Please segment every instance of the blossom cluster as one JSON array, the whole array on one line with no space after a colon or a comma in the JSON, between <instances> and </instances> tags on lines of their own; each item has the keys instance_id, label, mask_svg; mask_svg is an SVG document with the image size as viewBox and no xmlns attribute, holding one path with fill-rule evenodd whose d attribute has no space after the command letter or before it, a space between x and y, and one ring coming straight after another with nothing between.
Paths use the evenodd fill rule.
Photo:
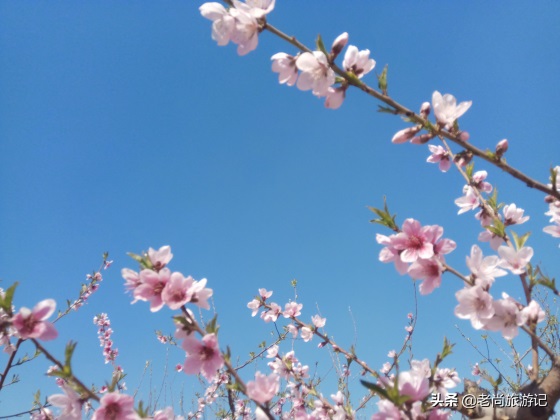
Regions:
<instances>
[{"instance_id":1,"label":"blossom cluster","mask_svg":"<svg viewBox=\"0 0 560 420\"><path fill-rule=\"evenodd\" d=\"M254 50L258 44L258 35L262 30L266 14L270 13L273 9L275 4L275 0L247 0L245 3L238 0L233 0L233 5L227 10L222 4L215 2L204 3L199 9L203 17L212 21L212 38L221 46L227 45L230 41L238 45L237 51L240 56L245 55Z\"/></svg>"},{"instance_id":2,"label":"blossom cluster","mask_svg":"<svg viewBox=\"0 0 560 420\"><path fill-rule=\"evenodd\" d=\"M445 260L444 255L450 253L456 248L456 244L453 240L442 238L443 228L437 225L423 226L416 220L410 218L405 220L399 233L388 236L377 234L376 239L378 243L384 246L379 255L379 261L386 263L393 262L397 270L401 275L407 273L415 280L422 280L419 289L421 294L428 294L441 285L441 277L445 267Z\"/></svg>"},{"instance_id":3,"label":"blossom cluster","mask_svg":"<svg viewBox=\"0 0 560 420\"><path fill-rule=\"evenodd\" d=\"M494 300L488 291L497 277L505 276L507 272L501 268L506 268L515 273L519 274L524 272L524 268L528 261L526 254L530 251L532 256L532 250L529 246L516 251L509 247L503 246L498 249L502 258L495 256L484 257L478 245L473 245L471 249L471 256L466 258L466 262L471 272L472 283L456 293L456 297L459 303L455 310L456 316L462 319L469 319L474 329L483 329L495 331L501 331L504 338L510 340L518 335L518 327L540 322L544 320L545 314L536 301L532 300L526 307L503 292L501 300Z\"/></svg>"},{"instance_id":4,"label":"blossom cluster","mask_svg":"<svg viewBox=\"0 0 560 420\"><path fill-rule=\"evenodd\" d=\"M97 332L100 345L103 349L103 354L105 359L105 363L114 362L119 353L117 348L113 348L113 342L111 338L113 331L111 327L110 319L106 313L102 313L93 317L93 323L99 327Z\"/></svg>"},{"instance_id":5,"label":"blossom cluster","mask_svg":"<svg viewBox=\"0 0 560 420\"><path fill-rule=\"evenodd\" d=\"M260 308L266 309L259 315L264 322L276 322L281 314L284 318L293 319L301 315L301 310L304 306L295 302L289 302L285 304L284 311L281 306L274 302L267 303L267 299L271 297L273 292L262 288L258 290L260 295L248 303L247 307L252 310L253 317L259 312ZM301 338L306 342L312 340L314 333L317 329L325 326L326 322L326 318L322 318L318 314L311 317L312 325L306 325L300 322L291 323L286 326L287 331L295 338L301 333Z\"/></svg>"},{"instance_id":6,"label":"blossom cluster","mask_svg":"<svg viewBox=\"0 0 560 420\"><path fill-rule=\"evenodd\" d=\"M122 270L122 276L126 280L125 287L132 292L134 299L133 304L139 300L150 302L150 310L154 312L159 311L165 304L173 311L188 303L192 303L204 309L210 309L208 300L213 294L212 289L206 287L207 279L196 281L190 276L185 277L179 272L171 272L166 266L171 259L170 247L166 246L157 251L150 248L148 255L149 260L152 265L152 269L147 268L137 272L126 268Z\"/></svg>"},{"instance_id":7,"label":"blossom cluster","mask_svg":"<svg viewBox=\"0 0 560 420\"><path fill-rule=\"evenodd\" d=\"M325 107L332 109L340 108L345 98L348 84L345 80L337 80L332 65L337 57L342 51L348 42L348 33L345 32L336 38L328 55L325 51L305 51L294 56L283 52L276 53L272 57L272 70L278 74L279 83L291 86L296 85L301 90L306 91L311 90L316 97L325 97ZM227 9L219 3L214 2L204 3L199 9L203 17L212 21L212 38L221 46L227 45L231 41L238 45L237 51L239 55L244 55L254 50L258 44L258 35L264 28L266 21L265 16L274 9L275 0L248 0L244 2L233 0L232 6ZM359 50L356 46L350 45L346 50L342 64L343 70L355 77L360 78L372 71L376 64L375 60L371 59L369 50Z\"/></svg>"},{"instance_id":8,"label":"blossom cluster","mask_svg":"<svg viewBox=\"0 0 560 420\"><path fill-rule=\"evenodd\" d=\"M343 104L348 86L347 81L339 80L340 85L336 86L337 81L332 65L338 55L346 45L348 41L348 33L345 32L335 39L332 45L330 54L326 55L324 51L307 51L294 56L281 52L272 56L272 70L278 74L279 82L291 86L295 85L301 90L306 91L311 90L316 97L325 97L325 107L332 109L337 109ZM370 50L360 50L355 46L349 45L345 53L342 65L344 71L360 78L372 71L376 63L370 56Z\"/></svg>"},{"instance_id":9,"label":"blossom cluster","mask_svg":"<svg viewBox=\"0 0 560 420\"><path fill-rule=\"evenodd\" d=\"M551 217L549 221L554 224L545 227L543 230L544 232L549 234L554 237L560 238L560 200L557 200L550 196L546 198L549 202L549 211L544 214ZM554 185L550 184L549 183L549 187L554 187L558 192L560 189L560 166L556 166L553 170L556 178Z\"/></svg>"},{"instance_id":10,"label":"blossom cluster","mask_svg":"<svg viewBox=\"0 0 560 420\"><path fill-rule=\"evenodd\" d=\"M432 370L429 359L425 359L421 361L415 360L411 360L411 370L398 373L398 375L391 375L387 377L382 377L378 380L378 384L384 388L395 388L395 385L399 391L399 395L409 397L405 405L406 411L399 407L389 400L380 400L377 404L379 411L372 416L371 420L401 419L408 418L419 419L424 418L430 420L445 420L450 418L452 414L450 411L439 409L434 409L426 413L426 408L424 402L431 394L438 393L442 395L447 395L447 390L454 387L460 383L460 379L455 370L437 367Z\"/></svg>"}]
</instances>

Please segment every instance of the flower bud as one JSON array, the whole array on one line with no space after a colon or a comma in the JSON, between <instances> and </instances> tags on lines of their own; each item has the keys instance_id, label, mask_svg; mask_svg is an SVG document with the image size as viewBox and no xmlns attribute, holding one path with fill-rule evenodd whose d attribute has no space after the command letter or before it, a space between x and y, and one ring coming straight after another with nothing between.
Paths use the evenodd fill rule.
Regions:
<instances>
[{"instance_id":1,"label":"flower bud","mask_svg":"<svg viewBox=\"0 0 560 420\"><path fill-rule=\"evenodd\" d=\"M508 141L507 139L503 139L496 145L495 154L496 152L496 157L501 158L505 153L508 149Z\"/></svg>"},{"instance_id":2,"label":"flower bud","mask_svg":"<svg viewBox=\"0 0 560 420\"><path fill-rule=\"evenodd\" d=\"M431 140L434 136L434 135L430 133L426 133L419 136L414 137L409 141L413 144L424 144Z\"/></svg>"},{"instance_id":3,"label":"flower bud","mask_svg":"<svg viewBox=\"0 0 560 420\"><path fill-rule=\"evenodd\" d=\"M346 46L348 42L349 36L347 32L344 32L336 38L332 45L331 50L332 59L334 60L340 53L345 46Z\"/></svg>"},{"instance_id":4,"label":"flower bud","mask_svg":"<svg viewBox=\"0 0 560 420\"><path fill-rule=\"evenodd\" d=\"M396 144L403 143L409 140L419 131L418 127L410 127L399 131L394 135L392 139L392 143Z\"/></svg>"},{"instance_id":5,"label":"flower bud","mask_svg":"<svg viewBox=\"0 0 560 420\"><path fill-rule=\"evenodd\" d=\"M467 142L470 138L470 134L467 132L463 131L458 134L458 138L460 141Z\"/></svg>"},{"instance_id":6,"label":"flower bud","mask_svg":"<svg viewBox=\"0 0 560 420\"><path fill-rule=\"evenodd\" d=\"M429 116L431 108L430 103L428 102L424 102L421 106L420 111L420 115L425 119Z\"/></svg>"}]
</instances>

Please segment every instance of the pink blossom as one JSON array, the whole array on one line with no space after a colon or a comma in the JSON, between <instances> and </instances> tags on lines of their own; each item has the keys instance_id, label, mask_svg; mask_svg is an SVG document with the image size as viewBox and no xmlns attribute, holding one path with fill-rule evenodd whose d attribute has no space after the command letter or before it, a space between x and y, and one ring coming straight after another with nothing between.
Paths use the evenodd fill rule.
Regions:
<instances>
[{"instance_id":1,"label":"pink blossom","mask_svg":"<svg viewBox=\"0 0 560 420\"><path fill-rule=\"evenodd\" d=\"M267 291L267 289L263 288L259 288L259 294L263 301L265 301L273 295L273 291Z\"/></svg>"},{"instance_id":2,"label":"pink blossom","mask_svg":"<svg viewBox=\"0 0 560 420\"><path fill-rule=\"evenodd\" d=\"M331 109L338 109L342 104L345 98L346 87L339 87L335 88L329 87L327 91L325 103L325 107Z\"/></svg>"},{"instance_id":3,"label":"pink blossom","mask_svg":"<svg viewBox=\"0 0 560 420\"><path fill-rule=\"evenodd\" d=\"M272 55L271 60L273 61L272 66L272 72L278 73L279 83L282 84L286 84L289 86L293 86L296 82L298 75L298 71L296 65L296 57L295 57L282 52Z\"/></svg>"},{"instance_id":4,"label":"pink blossom","mask_svg":"<svg viewBox=\"0 0 560 420\"><path fill-rule=\"evenodd\" d=\"M462 116L470 107L472 105L472 101L462 102L458 105L454 96L450 94L441 95L439 91L434 91L432 98L432 102L434 113L438 122L445 125L447 129L451 128L456 120Z\"/></svg>"},{"instance_id":5,"label":"pink blossom","mask_svg":"<svg viewBox=\"0 0 560 420\"><path fill-rule=\"evenodd\" d=\"M455 314L458 318L465 319L470 319L472 325L474 329L482 329L495 312L492 296L479 285L474 285L476 286L463 288L454 294L459 302L455 309Z\"/></svg>"},{"instance_id":6,"label":"pink blossom","mask_svg":"<svg viewBox=\"0 0 560 420\"><path fill-rule=\"evenodd\" d=\"M504 219L504 223L507 225L521 224L529 220L529 216L523 216L525 210L515 207L517 206L513 203L509 205L505 205L503 209Z\"/></svg>"},{"instance_id":7,"label":"pink blossom","mask_svg":"<svg viewBox=\"0 0 560 420\"><path fill-rule=\"evenodd\" d=\"M483 254L481 250L477 245L473 245L471 249L471 256L466 258L466 263L475 279L476 283L484 287L491 286L496 277L506 276L507 272L499 268L497 268L500 263L500 259L496 256L483 257Z\"/></svg>"},{"instance_id":8,"label":"pink blossom","mask_svg":"<svg viewBox=\"0 0 560 420\"><path fill-rule=\"evenodd\" d=\"M403 418L398 408L391 401L385 400L381 400L377 402L377 406L380 412L373 414L370 420L399 420Z\"/></svg>"},{"instance_id":9,"label":"pink blossom","mask_svg":"<svg viewBox=\"0 0 560 420\"><path fill-rule=\"evenodd\" d=\"M556 201L549 204L549 211L544 214L550 216L551 216L550 222L560 223L560 202Z\"/></svg>"},{"instance_id":10,"label":"pink blossom","mask_svg":"<svg viewBox=\"0 0 560 420\"><path fill-rule=\"evenodd\" d=\"M482 207L479 212L475 215L475 218L481 222L481 226L485 227L491 225L493 221L493 217L488 213L486 209Z\"/></svg>"},{"instance_id":11,"label":"pink blossom","mask_svg":"<svg viewBox=\"0 0 560 420\"><path fill-rule=\"evenodd\" d=\"M313 325L317 328L321 328L325 326L326 322L326 318L323 318L318 315L314 315L313 317L312 315L312 321Z\"/></svg>"},{"instance_id":12,"label":"pink blossom","mask_svg":"<svg viewBox=\"0 0 560 420\"><path fill-rule=\"evenodd\" d=\"M205 288L207 281L208 280L204 278L199 281L194 281L188 289L188 293L190 296L189 302L190 302L201 308L206 309L210 309L210 304L209 306L208 300L213 294L213 290L209 288Z\"/></svg>"},{"instance_id":13,"label":"pink blossom","mask_svg":"<svg viewBox=\"0 0 560 420\"><path fill-rule=\"evenodd\" d=\"M471 372L472 375L475 376L479 376L481 375L481 371L478 363L475 363Z\"/></svg>"},{"instance_id":14,"label":"pink blossom","mask_svg":"<svg viewBox=\"0 0 560 420\"><path fill-rule=\"evenodd\" d=\"M443 172L447 172L451 166L451 162L449 152L439 145L428 145L429 149L432 154L427 158L427 162L434 163L439 163L439 169Z\"/></svg>"},{"instance_id":15,"label":"pink blossom","mask_svg":"<svg viewBox=\"0 0 560 420\"><path fill-rule=\"evenodd\" d=\"M387 245L380 251L379 258L380 261L386 263L390 262L394 262L396 270L402 275L406 273L408 269L408 264L402 261L401 259L399 250L396 249L393 242L397 235L392 235L389 237L381 234L377 234L376 237L377 242L383 245Z\"/></svg>"},{"instance_id":16,"label":"pink blossom","mask_svg":"<svg viewBox=\"0 0 560 420\"><path fill-rule=\"evenodd\" d=\"M518 326L523 325L525 320L520 311L520 304L513 299L504 292L501 296L504 298L493 302L495 314L492 318L486 321L485 328L494 331L501 331L504 338L510 341L518 335Z\"/></svg>"},{"instance_id":17,"label":"pink blossom","mask_svg":"<svg viewBox=\"0 0 560 420\"><path fill-rule=\"evenodd\" d=\"M169 263L173 256L170 246L163 246L156 251L150 247L148 251L148 256L155 270L159 271Z\"/></svg>"},{"instance_id":18,"label":"pink blossom","mask_svg":"<svg viewBox=\"0 0 560 420\"><path fill-rule=\"evenodd\" d=\"M252 317L253 317L257 314L259 309L261 306L261 301L257 299L254 299L248 303L247 306L248 308L252 310Z\"/></svg>"},{"instance_id":19,"label":"pink blossom","mask_svg":"<svg viewBox=\"0 0 560 420\"><path fill-rule=\"evenodd\" d=\"M270 309L261 313L261 318L262 318L264 322L276 322L276 321L278 317L282 312L282 311L281 307L277 304L273 302L269 304L270 308Z\"/></svg>"},{"instance_id":20,"label":"pink blossom","mask_svg":"<svg viewBox=\"0 0 560 420\"><path fill-rule=\"evenodd\" d=\"M451 417L453 413L452 411L441 409L438 408L429 412L429 415L428 420L449 420Z\"/></svg>"},{"instance_id":21,"label":"pink blossom","mask_svg":"<svg viewBox=\"0 0 560 420\"><path fill-rule=\"evenodd\" d=\"M227 11L222 4L215 2L210 2L208 3L204 3L199 9L202 16L212 21L212 39L216 41L220 47L228 44L235 28L235 20Z\"/></svg>"},{"instance_id":22,"label":"pink blossom","mask_svg":"<svg viewBox=\"0 0 560 420\"><path fill-rule=\"evenodd\" d=\"M252 13L257 17L261 18L265 15L269 13L274 9L275 5L275 0L245 0L246 4L252 8Z\"/></svg>"},{"instance_id":23,"label":"pink blossom","mask_svg":"<svg viewBox=\"0 0 560 420\"><path fill-rule=\"evenodd\" d=\"M134 409L134 400L132 396L127 395L116 392L112 392L103 396L100 401L100 406L93 414L92 420L137 420L140 419Z\"/></svg>"},{"instance_id":24,"label":"pink blossom","mask_svg":"<svg viewBox=\"0 0 560 420\"><path fill-rule=\"evenodd\" d=\"M135 272L135 271L125 268L121 270L121 274L122 276L125 280L125 288L129 291L133 291L135 288L141 284L141 280L137 272Z\"/></svg>"},{"instance_id":25,"label":"pink blossom","mask_svg":"<svg viewBox=\"0 0 560 420\"><path fill-rule=\"evenodd\" d=\"M399 373L398 378L398 386L400 394L409 396L411 401L422 401L430 392L430 387L428 377L423 372L413 370Z\"/></svg>"},{"instance_id":26,"label":"pink blossom","mask_svg":"<svg viewBox=\"0 0 560 420\"><path fill-rule=\"evenodd\" d=\"M434 254L440 256L443 254L447 254L453 251L456 247L455 241L445 238L441 239L443 232L443 227L436 225L430 225L425 227L426 236L429 241L434 245Z\"/></svg>"},{"instance_id":27,"label":"pink blossom","mask_svg":"<svg viewBox=\"0 0 560 420\"><path fill-rule=\"evenodd\" d=\"M267 350L267 358L274 358L277 356L279 348L279 346L275 344Z\"/></svg>"},{"instance_id":28,"label":"pink blossom","mask_svg":"<svg viewBox=\"0 0 560 420\"><path fill-rule=\"evenodd\" d=\"M205 335L200 342L191 335L186 337L182 343L182 348L186 351L187 357L183 366L185 373L190 374L197 374L201 373L207 380L211 380L223 365L224 361L219 349L216 335L212 333Z\"/></svg>"},{"instance_id":29,"label":"pink blossom","mask_svg":"<svg viewBox=\"0 0 560 420\"><path fill-rule=\"evenodd\" d=\"M141 284L134 289L133 295L135 299L132 303L136 302L137 300L150 301L150 310L153 312L159 311L163 307L164 303L161 296L164 288L171 277L171 273L168 268L164 268L157 272L146 269L142 270L140 273Z\"/></svg>"},{"instance_id":30,"label":"pink blossom","mask_svg":"<svg viewBox=\"0 0 560 420\"><path fill-rule=\"evenodd\" d=\"M513 248L509 246L501 246L498 248L498 252L502 260L500 264L501 267L508 269L514 274L521 274L526 271L526 267L533 255L533 249L530 247L523 247L517 251Z\"/></svg>"},{"instance_id":31,"label":"pink blossom","mask_svg":"<svg viewBox=\"0 0 560 420\"><path fill-rule=\"evenodd\" d=\"M183 419L183 417L176 416L175 417L174 412L172 407L168 407L162 410L158 410L154 413L153 420L174 420Z\"/></svg>"},{"instance_id":32,"label":"pink blossom","mask_svg":"<svg viewBox=\"0 0 560 420\"><path fill-rule=\"evenodd\" d=\"M52 299L46 299L36 304L32 310L22 306L19 311L12 319L12 324L16 331L16 335L22 339L35 338L46 341L54 339L59 335L51 322L46 321L56 309L56 302Z\"/></svg>"},{"instance_id":33,"label":"pink blossom","mask_svg":"<svg viewBox=\"0 0 560 420\"><path fill-rule=\"evenodd\" d=\"M504 239L494 233L487 230L481 232L478 237L478 240L482 242L490 242L490 245L492 249L496 250L504 243Z\"/></svg>"},{"instance_id":34,"label":"pink blossom","mask_svg":"<svg viewBox=\"0 0 560 420\"><path fill-rule=\"evenodd\" d=\"M422 360L412 360L410 364L411 364L411 370L414 371L418 372L427 378L431 377L431 371L430 362L427 358Z\"/></svg>"},{"instance_id":35,"label":"pink blossom","mask_svg":"<svg viewBox=\"0 0 560 420\"><path fill-rule=\"evenodd\" d=\"M554 237L559 238L560 238L560 224L556 224L558 225L553 225L547 226L544 228L543 229L544 232Z\"/></svg>"},{"instance_id":36,"label":"pink blossom","mask_svg":"<svg viewBox=\"0 0 560 420\"><path fill-rule=\"evenodd\" d=\"M304 341L304 342L308 342L312 340L313 336L313 331L308 327L302 327L300 333L301 331L301 336Z\"/></svg>"},{"instance_id":37,"label":"pink blossom","mask_svg":"<svg viewBox=\"0 0 560 420\"><path fill-rule=\"evenodd\" d=\"M243 56L256 49L258 42L258 34L260 29L260 25L255 14L258 9L251 8L250 6L237 0L233 0L233 2L235 7L229 9L229 14L235 18L235 30L231 33L231 41L238 45L237 51L238 55Z\"/></svg>"},{"instance_id":38,"label":"pink blossom","mask_svg":"<svg viewBox=\"0 0 560 420\"><path fill-rule=\"evenodd\" d=\"M296 325L292 324L288 324L286 327L286 329L292 336L292 338L296 338L298 334L298 328Z\"/></svg>"},{"instance_id":39,"label":"pink blossom","mask_svg":"<svg viewBox=\"0 0 560 420\"><path fill-rule=\"evenodd\" d=\"M246 386L247 388L247 396L253 400L263 404L269 402L276 394L279 390L280 382L280 377L275 372L267 376L257 371L255 375L255 381L249 381Z\"/></svg>"},{"instance_id":40,"label":"pink blossom","mask_svg":"<svg viewBox=\"0 0 560 420\"><path fill-rule=\"evenodd\" d=\"M400 257L403 262L411 263L416 261L418 258L425 259L431 258L434 254L434 247L427 237L427 232L430 227L422 227L419 222L410 218L404 221L402 228L402 232L398 233L392 241L394 248L398 250L401 250Z\"/></svg>"},{"instance_id":41,"label":"pink blossom","mask_svg":"<svg viewBox=\"0 0 560 420\"><path fill-rule=\"evenodd\" d=\"M443 395L447 395L447 389L456 387L461 381L456 371L448 368L437 368L433 378L433 383L436 389L436 391Z\"/></svg>"},{"instance_id":42,"label":"pink blossom","mask_svg":"<svg viewBox=\"0 0 560 420\"><path fill-rule=\"evenodd\" d=\"M441 285L441 276L443 272L443 267L438 257L434 257L429 259L418 259L408 268L408 273L414 280L423 280L419 287L420 293L423 295L430 294L433 290Z\"/></svg>"},{"instance_id":43,"label":"pink blossom","mask_svg":"<svg viewBox=\"0 0 560 420\"><path fill-rule=\"evenodd\" d=\"M335 76L334 72L330 67L326 56L321 51L315 51L311 53L307 52L302 53L296 60L296 65L301 72L297 82L297 87L301 90L312 90L314 95L321 97L326 96L328 92L328 88L335 82Z\"/></svg>"},{"instance_id":44,"label":"pink blossom","mask_svg":"<svg viewBox=\"0 0 560 420\"><path fill-rule=\"evenodd\" d=\"M491 184L489 183L484 181L487 177L487 171L478 171L473 174L472 178L472 182L473 184L479 191L489 193L491 192L493 188Z\"/></svg>"},{"instance_id":45,"label":"pink blossom","mask_svg":"<svg viewBox=\"0 0 560 420\"><path fill-rule=\"evenodd\" d=\"M174 310L178 309L185 304L190 301L191 296L188 294L188 290L194 281L190 276L186 278L179 272L173 272L164 287L161 294L162 301L171 309Z\"/></svg>"},{"instance_id":46,"label":"pink blossom","mask_svg":"<svg viewBox=\"0 0 560 420\"><path fill-rule=\"evenodd\" d=\"M31 420L52 420L54 417L50 409L41 407L38 411L32 412L30 416Z\"/></svg>"},{"instance_id":47,"label":"pink blossom","mask_svg":"<svg viewBox=\"0 0 560 420\"><path fill-rule=\"evenodd\" d=\"M62 409L58 418L68 420L80 420L82 417L82 403L78 394L67 384L64 383L60 386L65 394L55 394L47 398L48 402L54 406Z\"/></svg>"},{"instance_id":48,"label":"pink blossom","mask_svg":"<svg viewBox=\"0 0 560 420\"><path fill-rule=\"evenodd\" d=\"M530 322L534 322L538 323L542 322L545 318L546 314L535 300L531 300L529 304L521 310L521 317L525 325Z\"/></svg>"},{"instance_id":49,"label":"pink blossom","mask_svg":"<svg viewBox=\"0 0 560 420\"><path fill-rule=\"evenodd\" d=\"M299 316L301 314L301 310L303 306L303 304L299 304L295 302L288 302L290 303L286 303L283 315L286 318L291 318Z\"/></svg>"},{"instance_id":50,"label":"pink blossom","mask_svg":"<svg viewBox=\"0 0 560 420\"><path fill-rule=\"evenodd\" d=\"M358 47L351 45L347 49L344 58L343 63L343 67L347 72L351 72L359 78L361 78L366 74L370 72L374 68L376 63L373 59L369 58L370 52L368 49L358 51Z\"/></svg>"},{"instance_id":51,"label":"pink blossom","mask_svg":"<svg viewBox=\"0 0 560 420\"><path fill-rule=\"evenodd\" d=\"M551 216L550 222L555 223L554 225L550 225L543 228L544 232L556 238L560 238L560 202L552 202L549 206L549 211L544 214L550 216Z\"/></svg>"},{"instance_id":52,"label":"pink blossom","mask_svg":"<svg viewBox=\"0 0 560 420\"><path fill-rule=\"evenodd\" d=\"M381 369L380 370L381 373L386 374L391 370L392 366L392 364L388 362L387 362L383 364Z\"/></svg>"},{"instance_id":53,"label":"pink blossom","mask_svg":"<svg viewBox=\"0 0 560 420\"><path fill-rule=\"evenodd\" d=\"M467 187L464 192L464 196L459 198L454 201L457 206L460 207L458 214L464 213L470 210L473 210L479 207L479 198L471 187Z\"/></svg>"}]
</instances>

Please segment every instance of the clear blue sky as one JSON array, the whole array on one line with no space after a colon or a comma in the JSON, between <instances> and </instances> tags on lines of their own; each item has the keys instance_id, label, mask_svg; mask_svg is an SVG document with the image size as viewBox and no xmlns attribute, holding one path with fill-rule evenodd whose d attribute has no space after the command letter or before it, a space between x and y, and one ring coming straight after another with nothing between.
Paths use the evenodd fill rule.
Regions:
<instances>
[{"instance_id":1,"label":"clear blue sky","mask_svg":"<svg viewBox=\"0 0 560 420\"><path fill-rule=\"evenodd\" d=\"M465 259L480 230L472 212L458 217L453 200L461 195L463 181L455 171L444 174L427 162L427 147L390 144L391 135L406 125L397 117L376 113L377 102L353 89L339 111L328 110L310 93L279 85L270 68L270 56L279 51L294 53L294 49L268 33L260 35L258 50L239 58L233 45L218 48L210 36L210 23L198 14L199 2L170 0L166 2L48 2L7 0L0 2L0 287L20 281L14 305L31 307L46 297L62 302L76 297L86 273L97 267L105 250L115 262L89 304L57 324L61 338L46 347L60 356L67 340L77 339L76 372L85 383L100 386L110 378L110 366L104 366L92 319L96 313L107 312L113 323L115 341L131 392L139 386L145 360L154 361L154 374L145 376L140 393L147 400L150 387L159 389L166 360L170 368L185 359L181 351L167 351L154 337L153 330L173 331L170 309L151 314L145 302L130 306L130 296L124 294L120 269L135 266L125 253L170 244L175 255L170 269L209 280L221 326L219 343L231 346L234 356L242 360L272 331L245 308L260 287L274 290L273 300L283 305L294 294L289 281L298 279L298 301L304 303L304 320L318 312L327 318L327 331L344 347L356 342L357 353L376 369L386 361L386 353L402 346L407 313L414 311L413 282L379 261L375 233L389 233L368 222L373 216L365 206L381 206L384 195L400 221L412 216L424 224L443 224L446 236L459 244L447 261L465 273ZM560 2L368 2L279 2L268 21L311 46L318 32L328 45L343 31L349 31L351 44L370 49L379 71L389 63L389 94L414 110L437 90L474 103L460 123L477 146L492 149L501 138L509 138L508 162L544 182L551 166L560 164L559 82ZM445 335L458 345L445 366L458 368L461 378L470 376L470 366L481 359L455 329L455 323L473 339L481 335L453 315L459 281L446 275L441 288L417 301L419 317L414 340L414 358L435 358ZM558 240L541 233L547 222L542 196L481 163L477 168L490 170L489 181L499 187L501 199L526 209L532 219L518 231L532 230L536 258L552 276L557 275ZM50 363L41 358L19 369L22 382L0 393L0 416L28 409L37 387L46 395L59 391L51 378L42 377ZM187 410L196 378L170 372L166 379L176 387L163 393L159 405L169 405L183 386ZM515 297L522 295L516 277L499 278L493 289L495 298L505 289ZM303 361L312 364L316 341L295 344ZM322 356L317 373L329 372L331 359ZM337 391L332 383L321 391L327 396ZM374 74L363 80L376 86ZM491 335L507 349L499 334ZM496 348L491 356L505 358ZM242 374L251 378L254 366Z\"/></svg>"}]
</instances>

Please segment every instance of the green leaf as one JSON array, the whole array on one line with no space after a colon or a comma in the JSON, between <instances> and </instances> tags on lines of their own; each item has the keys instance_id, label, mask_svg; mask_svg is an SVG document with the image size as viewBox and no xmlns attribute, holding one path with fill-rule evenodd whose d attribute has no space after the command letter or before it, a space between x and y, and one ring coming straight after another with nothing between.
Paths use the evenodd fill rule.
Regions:
<instances>
[{"instance_id":1,"label":"green leaf","mask_svg":"<svg viewBox=\"0 0 560 420\"><path fill-rule=\"evenodd\" d=\"M140 401L138 405L138 407L136 411L138 414L140 418L148 418L149 416L149 407L144 408L143 403L143 401Z\"/></svg>"},{"instance_id":2,"label":"green leaf","mask_svg":"<svg viewBox=\"0 0 560 420\"><path fill-rule=\"evenodd\" d=\"M385 66L381 74L377 76L378 78L378 86L381 91L382 91L383 95L387 95L388 91L388 83L387 79L388 71L388 65L385 65Z\"/></svg>"},{"instance_id":3,"label":"green leaf","mask_svg":"<svg viewBox=\"0 0 560 420\"><path fill-rule=\"evenodd\" d=\"M513 235L515 246L516 244L516 249L518 250L523 247L529 237L531 233L529 232L520 237L519 237L515 231L511 231L512 237Z\"/></svg>"},{"instance_id":4,"label":"green leaf","mask_svg":"<svg viewBox=\"0 0 560 420\"><path fill-rule=\"evenodd\" d=\"M378 385L364 380L360 380L361 384L368 389L385 399L390 400L389 396L386 390Z\"/></svg>"},{"instance_id":5,"label":"green leaf","mask_svg":"<svg viewBox=\"0 0 560 420\"><path fill-rule=\"evenodd\" d=\"M141 256L131 252L128 252L127 255L136 261L140 263L142 262L143 258Z\"/></svg>"},{"instance_id":6,"label":"green leaf","mask_svg":"<svg viewBox=\"0 0 560 420\"><path fill-rule=\"evenodd\" d=\"M384 197L384 209L382 210L372 207L368 206L367 208L378 216L379 216L379 219L370 220L371 223L377 223L387 227L393 230L398 231L398 227L395 221L397 215L391 215L387 206L386 197Z\"/></svg>"},{"instance_id":7,"label":"green leaf","mask_svg":"<svg viewBox=\"0 0 560 420\"><path fill-rule=\"evenodd\" d=\"M328 53L324 45L321 35L320 34L317 36L316 43L317 49L322 52L328 57L329 54Z\"/></svg>"},{"instance_id":8,"label":"green leaf","mask_svg":"<svg viewBox=\"0 0 560 420\"><path fill-rule=\"evenodd\" d=\"M214 316L206 326L206 332L210 334L211 333L217 333L219 328L219 326L217 326L217 314L214 315Z\"/></svg>"},{"instance_id":9,"label":"green leaf","mask_svg":"<svg viewBox=\"0 0 560 420\"><path fill-rule=\"evenodd\" d=\"M378 106L378 112L385 113L393 114L394 115L398 113L396 109L383 106L379 105Z\"/></svg>"},{"instance_id":10,"label":"green leaf","mask_svg":"<svg viewBox=\"0 0 560 420\"><path fill-rule=\"evenodd\" d=\"M471 179L472 181L472 177L474 168L474 163L470 163L466 168L466 173L470 181Z\"/></svg>"},{"instance_id":11,"label":"green leaf","mask_svg":"<svg viewBox=\"0 0 560 420\"><path fill-rule=\"evenodd\" d=\"M11 315L12 313L12 303L16 287L18 286L18 282L15 282L14 284L7 289L6 289L4 293L4 298L0 297L0 308L4 310L7 314Z\"/></svg>"},{"instance_id":12,"label":"green leaf","mask_svg":"<svg viewBox=\"0 0 560 420\"><path fill-rule=\"evenodd\" d=\"M496 154L492 151L488 149L484 151L485 155L489 157L490 159L495 160L499 160L499 159Z\"/></svg>"},{"instance_id":13,"label":"green leaf","mask_svg":"<svg viewBox=\"0 0 560 420\"><path fill-rule=\"evenodd\" d=\"M552 186L553 189L556 190L557 178L558 174L556 169L555 168L551 168L550 171L551 174L550 179Z\"/></svg>"},{"instance_id":14,"label":"green leaf","mask_svg":"<svg viewBox=\"0 0 560 420\"><path fill-rule=\"evenodd\" d=\"M65 367L68 366L68 370L71 374L71 360L75 349L77 345L77 342L70 341L67 345L65 349L65 361L64 363Z\"/></svg>"}]
</instances>

